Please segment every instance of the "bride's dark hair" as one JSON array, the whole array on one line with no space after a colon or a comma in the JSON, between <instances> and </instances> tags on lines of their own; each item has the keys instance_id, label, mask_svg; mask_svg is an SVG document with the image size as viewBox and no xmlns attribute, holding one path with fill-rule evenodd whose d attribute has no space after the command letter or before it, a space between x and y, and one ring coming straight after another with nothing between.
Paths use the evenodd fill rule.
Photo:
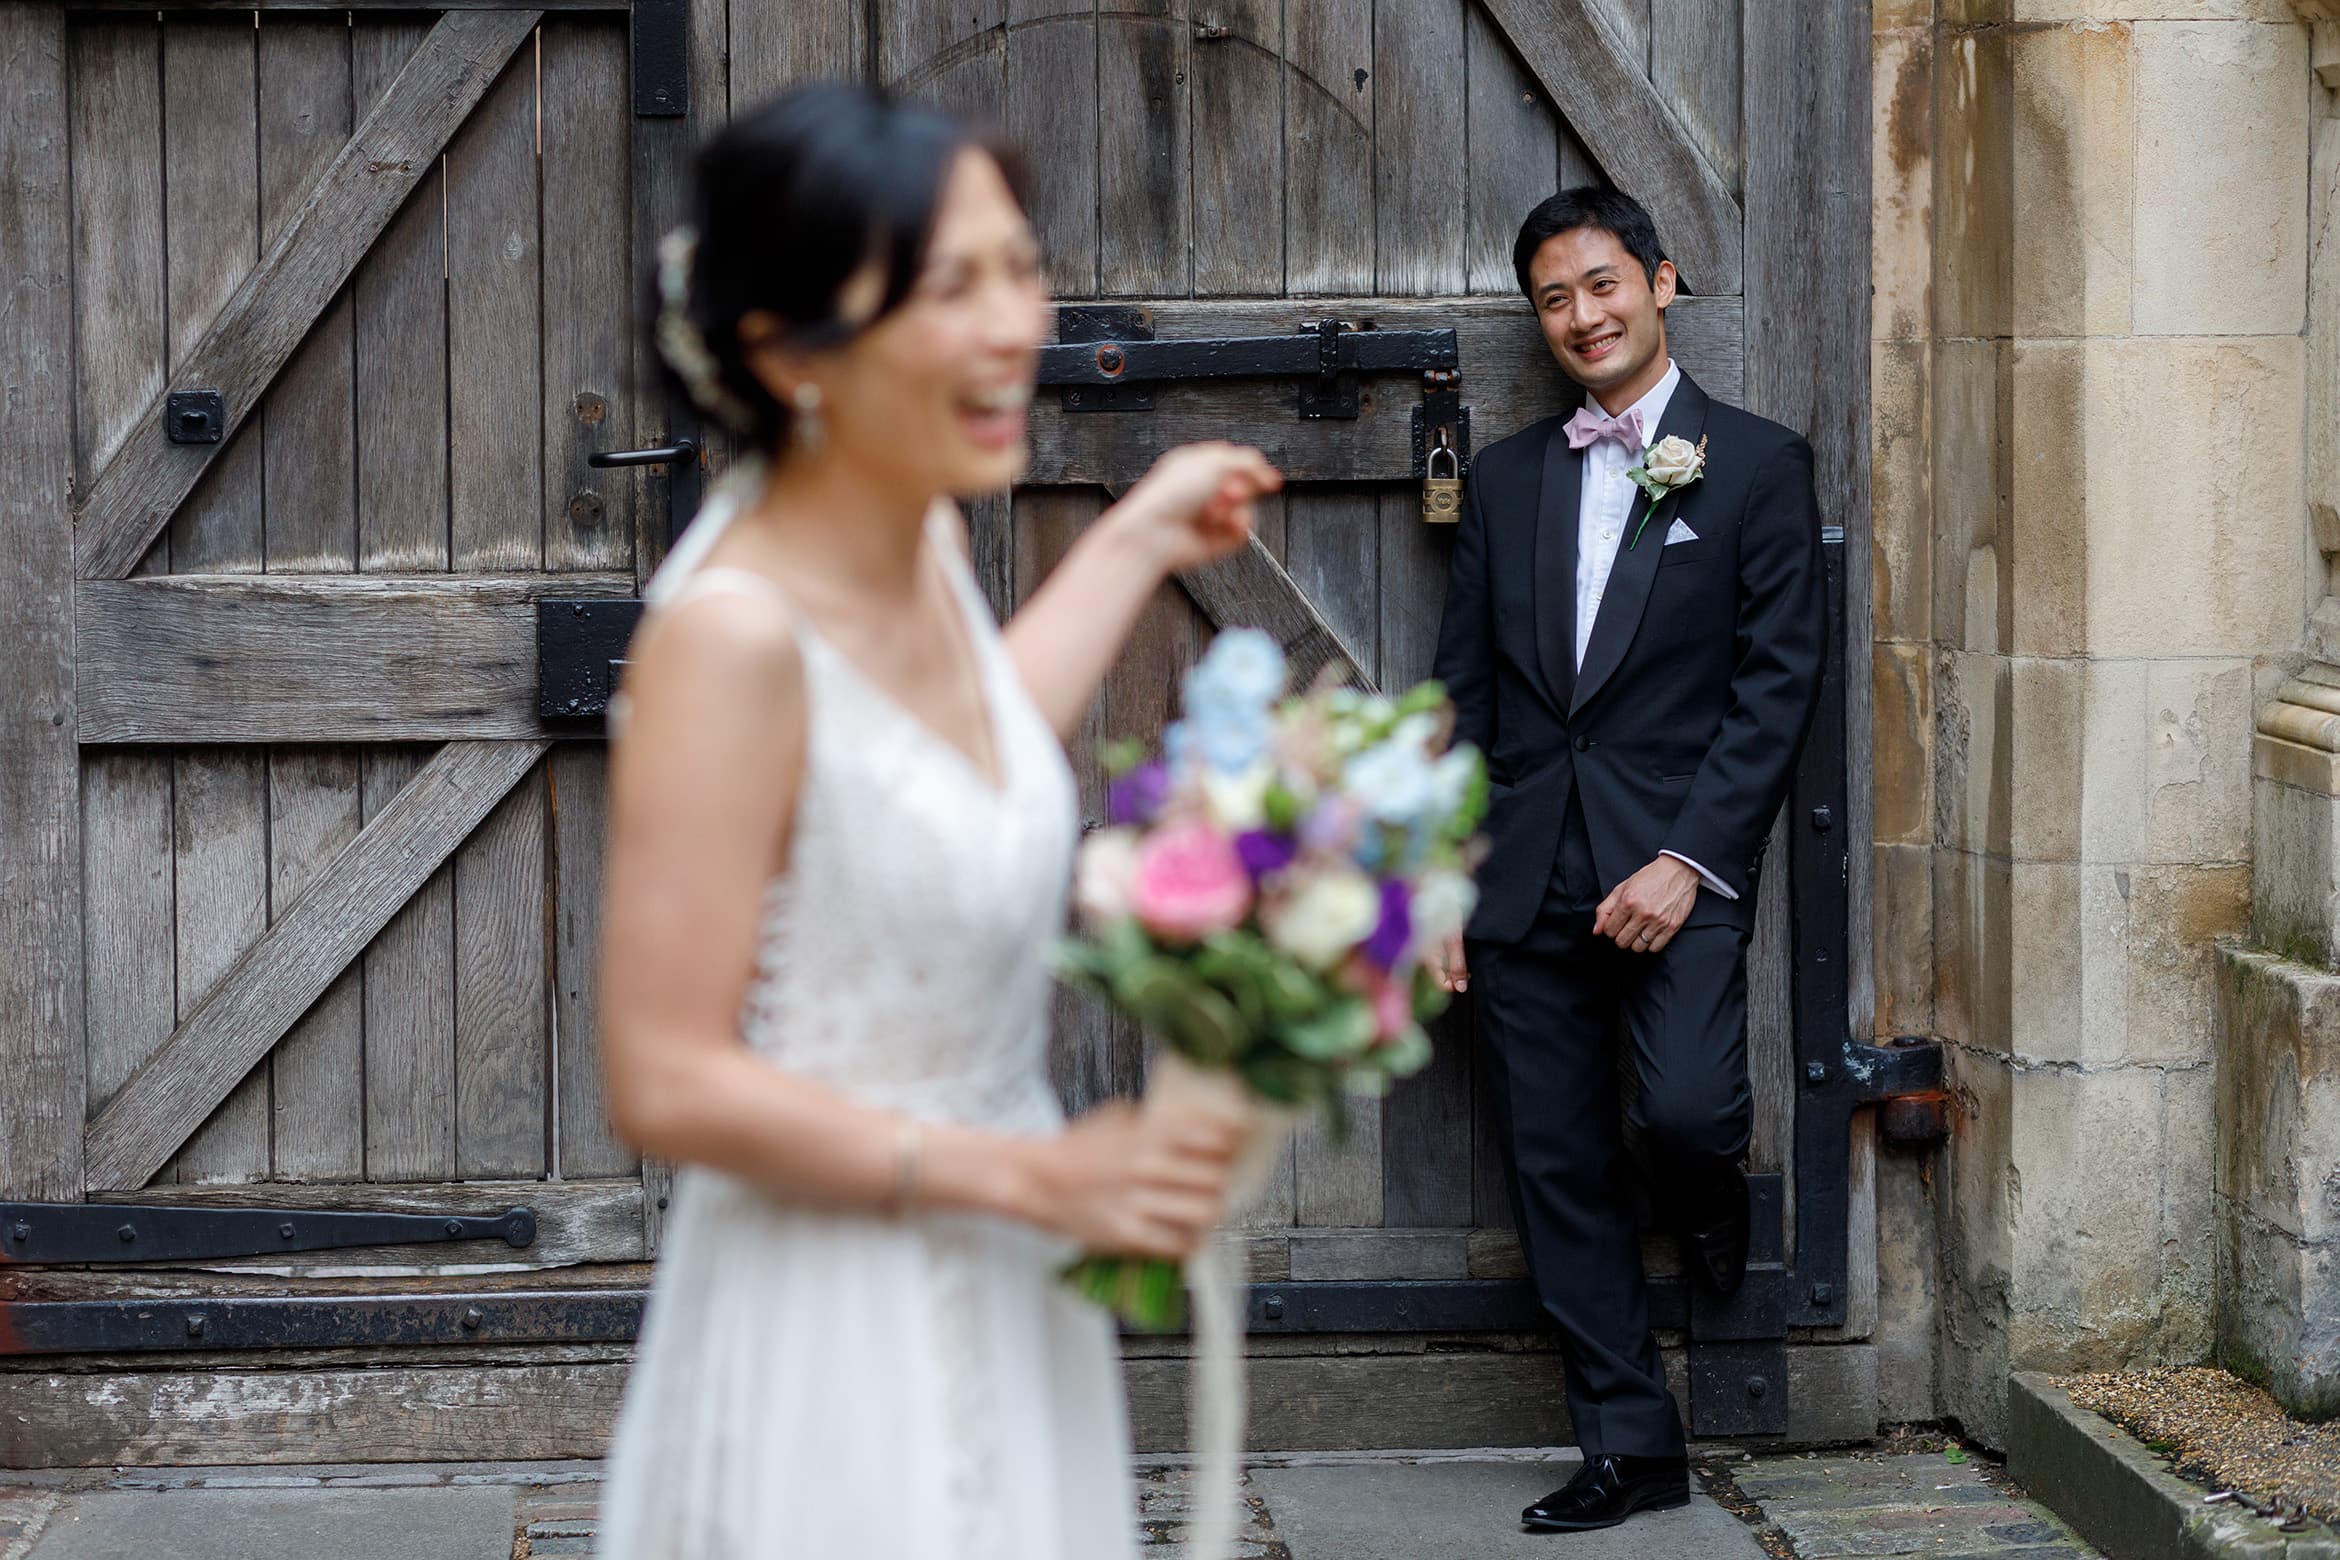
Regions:
<instances>
[{"instance_id":1,"label":"bride's dark hair","mask_svg":"<svg viewBox=\"0 0 2340 1560\"><path fill-rule=\"evenodd\" d=\"M1016 166L1005 150L949 116L856 85L820 82L792 89L734 120L702 148L695 163L691 227L670 237L662 251L657 300L657 342L671 374L694 400L756 448L773 449L786 437L790 413L750 369L740 321L758 310L775 317L785 344L817 349L840 344L902 304L922 267L945 181L959 152L973 147L995 157L1021 199ZM849 281L874 262L883 281L879 296L848 315L843 297Z\"/></svg>"}]
</instances>

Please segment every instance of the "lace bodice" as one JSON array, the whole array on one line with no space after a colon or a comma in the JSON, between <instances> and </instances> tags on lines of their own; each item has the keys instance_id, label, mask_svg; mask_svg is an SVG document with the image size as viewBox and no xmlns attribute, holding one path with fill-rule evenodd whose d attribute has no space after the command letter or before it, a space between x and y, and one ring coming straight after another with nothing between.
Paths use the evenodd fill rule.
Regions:
<instances>
[{"instance_id":1,"label":"lace bodice","mask_svg":"<svg viewBox=\"0 0 2340 1560\"><path fill-rule=\"evenodd\" d=\"M1076 831L1076 787L1059 742L1025 691L961 554L939 530L932 540L948 571L975 650L1000 778L996 788L969 758L870 680L784 599L801 649L809 726L787 871L768 890L756 972L740 1015L744 1039L776 1065L879 1107L1014 1130L1046 1131L1062 1120L1046 1071L1050 984L1045 948L1060 926ZM762 576L699 564L738 506L720 496L710 503L647 593L653 610L669 610L707 590L781 592Z\"/></svg>"}]
</instances>

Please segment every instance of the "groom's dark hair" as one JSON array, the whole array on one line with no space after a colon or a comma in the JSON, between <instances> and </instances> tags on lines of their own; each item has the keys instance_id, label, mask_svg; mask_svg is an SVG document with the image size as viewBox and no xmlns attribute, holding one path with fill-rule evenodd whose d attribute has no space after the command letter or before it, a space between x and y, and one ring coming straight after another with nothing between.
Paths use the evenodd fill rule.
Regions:
<instances>
[{"instance_id":1,"label":"groom's dark hair","mask_svg":"<svg viewBox=\"0 0 2340 1560\"><path fill-rule=\"evenodd\" d=\"M1530 267L1536 253L1551 238L1583 227L1608 232L1641 264L1652 283L1665 256L1653 218L1639 202L1623 192L1600 186L1584 185L1567 188L1537 205L1524 220L1514 246L1515 271L1520 288L1533 301Z\"/></svg>"}]
</instances>

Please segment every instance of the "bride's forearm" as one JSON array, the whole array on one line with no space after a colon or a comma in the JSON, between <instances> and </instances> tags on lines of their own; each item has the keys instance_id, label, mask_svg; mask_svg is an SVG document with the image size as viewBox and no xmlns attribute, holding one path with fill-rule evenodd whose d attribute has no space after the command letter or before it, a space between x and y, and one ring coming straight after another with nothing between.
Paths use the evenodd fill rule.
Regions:
<instances>
[{"instance_id":1,"label":"bride's forearm","mask_svg":"<svg viewBox=\"0 0 2340 1560\"><path fill-rule=\"evenodd\" d=\"M735 1045L716 1051L683 1045L654 1075L631 1078L613 1094L613 1119L624 1139L646 1156L711 1167L759 1184L792 1201L841 1212L878 1213L900 1210L905 1200L920 1210L987 1213L1033 1223L1043 1222L1048 1143L946 1123L919 1122L905 1135L906 1116L861 1104L824 1085L780 1071Z\"/></svg>"},{"instance_id":2,"label":"bride's forearm","mask_svg":"<svg viewBox=\"0 0 2340 1560\"><path fill-rule=\"evenodd\" d=\"M1129 523L1118 505L1092 524L1005 630L1005 641L1028 692L1058 735L1068 741L1076 733L1102 681L1145 608L1168 574L1157 540L1147 527Z\"/></svg>"}]
</instances>

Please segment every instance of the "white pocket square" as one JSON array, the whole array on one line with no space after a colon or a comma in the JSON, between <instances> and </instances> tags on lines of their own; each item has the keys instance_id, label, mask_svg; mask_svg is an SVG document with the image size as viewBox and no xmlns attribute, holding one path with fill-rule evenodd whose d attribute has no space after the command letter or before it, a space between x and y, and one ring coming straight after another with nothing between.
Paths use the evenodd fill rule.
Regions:
<instances>
[{"instance_id":1,"label":"white pocket square","mask_svg":"<svg viewBox=\"0 0 2340 1560\"><path fill-rule=\"evenodd\" d=\"M1698 540L1698 534L1682 520L1676 519L1671 525L1664 539L1664 545L1668 546Z\"/></svg>"}]
</instances>

